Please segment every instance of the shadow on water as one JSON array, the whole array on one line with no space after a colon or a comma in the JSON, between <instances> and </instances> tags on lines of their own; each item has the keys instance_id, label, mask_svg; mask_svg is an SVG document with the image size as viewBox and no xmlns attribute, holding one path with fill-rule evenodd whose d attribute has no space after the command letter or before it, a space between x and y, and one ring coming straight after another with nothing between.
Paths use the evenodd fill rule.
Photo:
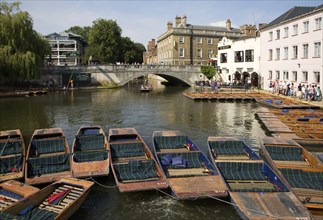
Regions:
<instances>
[{"instance_id":1,"label":"shadow on water","mask_svg":"<svg viewBox=\"0 0 323 220\"><path fill-rule=\"evenodd\" d=\"M70 146L72 145L74 136L80 126L85 125L101 125L107 134L109 128L124 127L134 127L142 136L150 148L152 148L152 132L159 130L179 130L185 133L206 153L208 136L236 136L244 140L250 146L258 152L258 138L267 136L254 116L257 109L257 104L253 102L208 102L194 101L183 96L182 92L190 90L184 87L171 87L156 89L149 93L140 93L138 87L130 86L119 89L86 90L82 91L54 92L41 96L7 99L0 99L0 130L21 129L27 144L35 128L61 127L64 131ZM177 201L157 191L130 193L120 193L117 188L104 188L96 184L85 202L71 219L195 219L239 219L233 207L227 204L211 199L206 199L191 201ZM114 179L111 174L109 176L95 179L104 185L114 186Z\"/></svg>"}]
</instances>

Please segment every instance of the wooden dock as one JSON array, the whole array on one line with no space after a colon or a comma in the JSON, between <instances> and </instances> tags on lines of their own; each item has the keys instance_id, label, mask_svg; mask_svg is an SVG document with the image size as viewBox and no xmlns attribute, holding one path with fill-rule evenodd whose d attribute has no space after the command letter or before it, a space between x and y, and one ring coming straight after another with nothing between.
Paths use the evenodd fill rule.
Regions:
<instances>
[{"instance_id":1,"label":"wooden dock","mask_svg":"<svg viewBox=\"0 0 323 220\"><path fill-rule=\"evenodd\" d=\"M209 93L183 93L184 96L195 101L218 101L222 102L243 101L255 101L262 105L279 109L306 109L310 108L314 109L318 109L320 107L307 104L295 99L292 99L288 97L272 95L271 94L257 93L248 92L242 93Z\"/></svg>"},{"instance_id":2,"label":"wooden dock","mask_svg":"<svg viewBox=\"0 0 323 220\"><path fill-rule=\"evenodd\" d=\"M14 97L31 96L42 95L47 94L48 91L46 90L27 90L29 91L23 90L25 91L16 91L4 92L0 92L0 98L3 97Z\"/></svg>"}]
</instances>

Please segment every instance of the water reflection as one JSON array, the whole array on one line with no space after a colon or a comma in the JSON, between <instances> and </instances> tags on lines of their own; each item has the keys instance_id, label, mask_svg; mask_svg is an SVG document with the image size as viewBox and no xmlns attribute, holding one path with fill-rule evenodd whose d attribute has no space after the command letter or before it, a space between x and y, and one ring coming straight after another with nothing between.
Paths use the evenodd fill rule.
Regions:
<instances>
[{"instance_id":1,"label":"water reflection","mask_svg":"<svg viewBox=\"0 0 323 220\"><path fill-rule=\"evenodd\" d=\"M119 89L85 90L81 91L55 92L40 96L8 99L0 99L0 130L20 128L27 143L35 128L61 127L64 131L71 146L75 134L80 126L88 124L97 124L102 126L107 133L109 128L122 127L134 127L141 134L148 145L152 148L152 132L158 130L179 130L187 134L206 154L207 150L206 143L208 136L236 136L244 140L254 149L258 150L258 138L266 135L254 117L258 105L253 102L195 102L183 96L183 92L190 89L183 87L162 87L149 93L139 93L139 86L129 86ZM226 204L210 199L191 201L176 201L160 193L152 192L121 194L116 188L108 189L96 185L83 205L71 219L178 219L239 219L233 208ZM105 185L115 185L111 175L107 178L96 179Z\"/></svg>"}]
</instances>

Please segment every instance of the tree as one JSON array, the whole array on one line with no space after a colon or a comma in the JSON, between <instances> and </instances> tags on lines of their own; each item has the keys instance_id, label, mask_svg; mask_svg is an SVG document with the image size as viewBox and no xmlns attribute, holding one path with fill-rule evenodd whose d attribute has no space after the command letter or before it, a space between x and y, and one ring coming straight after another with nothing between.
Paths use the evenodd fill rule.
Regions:
<instances>
[{"instance_id":1,"label":"tree","mask_svg":"<svg viewBox=\"0 0 323 220\"><path fill-rule=\"evenodd\" d=\"M130 38L126 37L125 37L123 38L122 38L123 56L123 57L122 61L126 63L142 63L143 61L143 57L142 55L145 50L145 48L142 44L138 43L134 43Z\"/></svg>"},{"instance_id":2,"label":"tree","mask_svg":"<svg viewBox=\"0 0 323 220\"><path fill-rule=\"evenodd\" d=\"M21 11L19 7L20 3L16 2L11 3L1 2L0 5L0 82L5 82L14 81L18 79L36 79L40 77L41 73L41 68L44 63L45 55L50 54L50 48L46 40L43 39L37 32L33 30L33 22L28 12Z\"/></svg>"},{"instance_id":3,"label":"tree","mask_svg":"<svg viewBox=\"0 0 323 220\"><path fill-rule=\"evenodd\" d=\"M71 27L64 32L71 32L78 35L82 36L85 41L88 41L88 38L89 32L91 28L90 26L86 26L82 27L78 26L73 26Z\"/></svg>"},{"instance_id":4,"label":"tree","mask_svg":"<svg viewBox=\"0 0 323 220\"><path fill-rule=\"evenodd\" d=\"M215 73L215 69L214 66L210 65L206 65L208 66L201 66L201 71L209 80L213 78L214 77L216 72Z\"/></svg>"},{"instance_id":5,"label":"tree","mask_svg":"<svg viewBox=\"0 0 323 220\"><path fill-rule=\"evenodd\" d=\"M90 29L88 37L88 46L86 53L87 60L91 55L93 59L98 59L102 63L114 63L121 60L122 56L122 50L120 50L122 47L121 29L116 22L117 21L101 19L98 19L93 22L93 26Z\"/></svg>"}]
</instances>

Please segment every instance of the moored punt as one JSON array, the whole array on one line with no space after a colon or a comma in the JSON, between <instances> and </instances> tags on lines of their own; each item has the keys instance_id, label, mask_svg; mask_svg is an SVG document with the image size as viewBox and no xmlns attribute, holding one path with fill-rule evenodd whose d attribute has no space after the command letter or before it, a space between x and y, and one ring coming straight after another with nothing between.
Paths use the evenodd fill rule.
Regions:
<instances>
[{"instance_id":1,"label":"moored punt","mask_svg":"<svg viewBox=\"0 0 323 220\"><path fill-rule=\"evenodd\" d=\"M165 179L165 176L150 150L142 138L134 128L115 128L113 129L109 129L108 144L109 142L109 150L111 153L111 167L115 180L120 192L143 191L147 190L162 189L168 188L168 185Z\"/></svg>"},{"instance_id":2,"label":"moored punt","mask_svg":"<svg viewBox=\"0 0 323 220\"><path fill-rule=\"evenodd\" d=\"M18 179L22 178L24 174L25 160L25 146L23 138L21 131L18 129L16 130L0 131L0 182L1 182L13 179Z\"/></svg>"},{"instance_id":3,"label":"moored punt","mask_svg":"<svg viewBox=\"0 0 323 220\"><path fill-rule=\"evenodd\" d=\"M228 195L226 186L217 168L211 163L203 152L184 134L178 131L155 131L153 134L153 144L156 158L166 176L168 184L171 188L174 195L179 199L190 199L214 197L225 197Z\"/></svg>"},{"instance_id":4,"label":"moored punt","mask_svg":"<svg viewBox=\"0 0 323 220\"><path fill-rule=\"evenodd\" d=\"M90 181L76 179L74 178L64 178L48 186L33 194L28 196L0 213L0 219L49 219L60 220L67 219L73 215L80 207L83 202L87 196L91 188L94 183Z\"/></svg>"},{"instance_id":5,"label":"moored punt","mask_svg":"<svg viewBox=\"0 0 323 220\"><path fill-rule=\"evenodd\" d=\"M66 139L62 129L60 128L48 128L46 129L39 129L35 130L31 138L28 148L26 157L25 178L25 183L30 184L40 184L53 182L65 177L71 177L70 164L70 158L69 147Z\"/></svg>"},{"instance_id":6,"label":"moored punt","mask_svg":"<svg viewBox=\"0 0 323 220\"><path fill-rule=\"evenodd\" d=\"M110 158L108 147L107 139L105 134L101 126L82 126L78 131L73 142L72 151L71 165L72 173L73 177L84 177L101 176L105 176L109 174Z\"/></svg>"},{"instance_id":7,"label":"moored punt","mask_svg":"<svg viewBox=\"0 0 323 220\"><path fill-rule=\"evenodd\" d=\"M25 197L26 197L34 193L39 191L39 189L35 187L25 184L22 183L15 180L9 180L0 184L0 211L3 211Z\"/></svg>"},{"instance_id":8,"label":"moored punt","mask_svg":"<svg viewBox=\"0 0 323 220\"><path fill-rule=\"evenodd\" d=\"M217 165L228 187L231 200L235 205L238 212L243 219L311 219L311 215L303 205L278 176L255 152L242 141L237 138L231 137L208 137L208 147L210 156L214 164Z\"/></svg>"},{"instance_id":9,"label":"moored punt","mask_svg":"<svg viewBox=\"0 0 323 220\"><path fill-rule=\"evenodd\" d=\"M288 183L296 195L311 212L316 218L323 219L323 165L318 159L309 152L294 141L289 139L268 137L261 140L261 151L260 155L274 168L287 185Z\"/></svg>"},{"instance_id":10,"label":"moored punt","mask_svg":"<svg viewBox=\"0 0 323 220\"><path fill-rule=\"evenodd\" d=\"M280 98L272 97L274 96L270 97L266 96L268 97L259 97L255 99L258 103L275 108L282 109L303 109L312 108L318 109L321 107L317 106L313 106L299 101L281 97Z\"/></svg>"}]
</instances>

